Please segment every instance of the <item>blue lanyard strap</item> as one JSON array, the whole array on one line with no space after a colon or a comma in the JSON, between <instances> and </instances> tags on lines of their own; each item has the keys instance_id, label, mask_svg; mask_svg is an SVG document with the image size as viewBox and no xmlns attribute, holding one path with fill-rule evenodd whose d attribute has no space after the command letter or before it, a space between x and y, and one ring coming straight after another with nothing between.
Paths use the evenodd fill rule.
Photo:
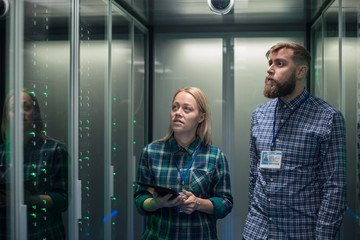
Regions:
<instances>
[{"instance_id":1,"label":"blue lanyard strap","mask_svg":"<svg viewBox=\"0 0 360 240\"><path fill-rule=\"evenodd\" d=\"M285 121L283 123L278 130L276 134L275 134L276 116L277 109L278 103L276 104L275 109L274 115L273 130L273 136L271 146L271 151L274 151L275 147L275 142L280 131L289 119L299 108L305 101L309 98L310 94L307 94L307 95L296 107L289 115Z\"/></svg>"},{"instance_id":2,"label":"blue lanyard strap","mask_svg":"<svg viewBox=\"0 0 360 240\"><path fill-rule=\"evenodd\" d=\"M198 153L201 146L201 143L200 143L194 155L193 156L191 161L186 171L185 175L182 174L184 173L182 173L176 160L174 159L179 173L180 173L182 180L182 184L184 187L185 183L185 178L187 175L189 170L192 165L192 164L196 157Z\"/></svg>"}]
</instances>

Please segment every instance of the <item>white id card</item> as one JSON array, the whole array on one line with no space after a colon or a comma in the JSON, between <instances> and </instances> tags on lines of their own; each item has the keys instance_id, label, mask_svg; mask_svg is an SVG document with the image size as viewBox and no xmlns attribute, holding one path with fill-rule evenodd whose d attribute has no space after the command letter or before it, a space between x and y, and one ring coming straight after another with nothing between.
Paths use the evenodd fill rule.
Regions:
<instances>
[{"instance_id":1,"label":"white id card","mask_svg":"<svg viewBox=\"0 0 360 240\"><path fill-rule=\"evenodd\" d=\"M278 151L262 151L261 156L260 168L276 169L280 169L281 165L282 156L282 152Z\"/></svg>"}]
</instances>

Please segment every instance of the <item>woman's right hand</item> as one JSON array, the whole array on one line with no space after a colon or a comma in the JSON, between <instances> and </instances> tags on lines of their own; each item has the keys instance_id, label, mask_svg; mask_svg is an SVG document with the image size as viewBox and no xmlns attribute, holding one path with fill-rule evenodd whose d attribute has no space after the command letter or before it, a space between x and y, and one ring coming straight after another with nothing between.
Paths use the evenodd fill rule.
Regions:
<instances>
[{"instance_id":1,"label":"woman's right hand","mask_svg":"<svg viewBox=\"0 0 360 240\"><path fill-rule=\"evenodd\" d=\"M157 195L159 194L155 191L152 198L149 198L144 201L143 206L144 210L151 212L155 211L161 208L168 207L173 207L181 205L185 200L185 198L184 197L180 195L175 198L171 200L168 200L171 198L172 194L168 194L163 196Z\"/></svg>"}]
</instances>

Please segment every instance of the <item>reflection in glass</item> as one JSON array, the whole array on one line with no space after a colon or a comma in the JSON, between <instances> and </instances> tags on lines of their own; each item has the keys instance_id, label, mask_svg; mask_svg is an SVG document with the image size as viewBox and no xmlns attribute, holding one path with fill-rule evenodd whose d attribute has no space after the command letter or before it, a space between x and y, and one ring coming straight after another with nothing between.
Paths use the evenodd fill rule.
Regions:
<instances>
[{"instance_id":1,"label":"reflection in glass","mask_svg":"<svg viewBox=\"0 0 360 240\"><path fill-rule=\"evenodd\" d=\"M23 107L24 153L24 200L27 205L27 219L28 239L65 239L66 235L61 213L66 211L68 205L67 178L68 155L66 149L59 141L47 136L41 116L39 104L35 96L35 92L24 88L22 93ZM1 188L0 199L0 224L1 228L0 235L0 239L6 239L7 231L8 217L6 212L9 201L10 195L6 188L9 183L8 153L6 144L0 144L0 184ZM14 115L14 96L10 93L4 104L1 130L3 141L6 142L8 134L6 124Z\"/></svg>"}]
</instances>

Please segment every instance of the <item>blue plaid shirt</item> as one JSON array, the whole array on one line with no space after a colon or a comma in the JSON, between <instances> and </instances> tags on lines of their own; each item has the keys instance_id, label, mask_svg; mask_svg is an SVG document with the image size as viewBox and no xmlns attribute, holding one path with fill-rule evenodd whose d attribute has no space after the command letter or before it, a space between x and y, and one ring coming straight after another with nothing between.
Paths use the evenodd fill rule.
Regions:
<instances>
[{"instance_id":1,"label":"blue plaid shirt","mask_svg":"<svg viewBox=\"0 0 360 240\"><path fill-rule=\"evenodd\" d=\"M253 112L251 125L250 148L249 208L249 213L247 217L243 235L246 240L266 239L334 239L341 224L345 211L346 177L345 128L342 114L324 101L311 95L305 89L302 94L287 104L277 98L260 106ZM280 169L267 169L259 167L261 151L270 151L273 135L275 107L276 108L275 127L275 134L279 131L275 144L275 151L282 151L282 160ZM286 122L287 117L298 105L299 107ZM279 132L282 123L284 125Z\"/></svg>"}]
</instances>

